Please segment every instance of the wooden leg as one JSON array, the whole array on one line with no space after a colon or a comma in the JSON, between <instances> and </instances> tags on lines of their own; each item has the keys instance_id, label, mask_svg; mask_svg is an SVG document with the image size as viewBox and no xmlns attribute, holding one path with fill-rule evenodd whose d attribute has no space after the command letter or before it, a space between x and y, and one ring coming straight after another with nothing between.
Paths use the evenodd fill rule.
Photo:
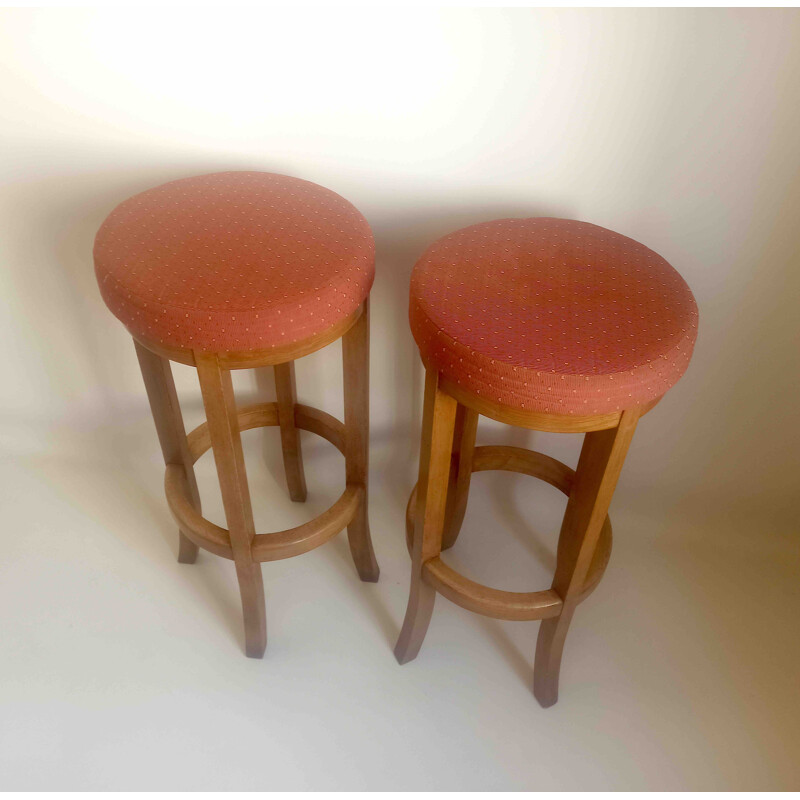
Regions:
<instances>
[{"instance_id":1,"label":"wooden leg","mask_svg":"<svg viewBox=\"0 0 800 800\"><path fill-rule=\"evenodd\" d=\"M369 433L369 308L367 299L363 312L357 321L343 337L343 366L346 479L347 485L360 485L364 487L363 498L357 511L347 529L349 545L356 568L362 581L377 582L380 570L375 557L371 540L368 517L368 455Z\"/></svg>"},{"instance_id":2,"label":"wooden leg","mask_svg":"<svg viewBox=\"0 0 800 800\"><path fill-rule=\"evenodd\" d=\"M460 532L467 506L472 469L472 463L479 413L459 403L456 414L450 474L445 521L445 528L442 545L443 550L451 548L455 543Z\"/></svg>"},{"instance_id":3,"label":"wooden leg","mask_svg":"<svg viewBox=\"0 0 800 800\"><path fill-rule=\"evenodd\" d=\"M246 654L250 657L262 658L266 645L266 619L261 566L253 560L251 547L255 534L252 510L230 371L220 367L216 355L195 353L195 357L213 453L215 460L239 584L244 616Z\"/></svg>"},{"instance_id":4,"label":"wooden leg","mask_svg":"<svg viewBox=\"0 0 800 800\"><path fill-rule=\"evenodd\" d=\"M549 707L557 701L560 665L567 632L581 593L624 460L640 415L639 408L623 412L619 425L615 428L586 434L560 533L556 571L552 588L563 600L561 615L542 621L537 642L534 675L534 694L543 707Z\"/></svg>"},{"instance_id":5,"label":"wooden leg","mask_svg":"<svg viewBox=\"0 0 800 800\"><path fill-rule=\"evenodd\" d=\"M296 387L294 362L290 362L274 365L274 370L283 456L288 488L291 500L297 502L304 502L307 496L307 492L298 430L295 426Z\"/></svg>"},{"instance_id":6,"label":"wooden leg","mask_svg":"<svg viewBox=\"0 0 800 800\"><path fill-rule=\"evenodd\" d=\"M457 403L453 398L441 391L438 385L438 374L429 370L426 375L424 408L415 514L410 595L403 627L394 651L399 664L404 664L416 657L426 634L433 609L436 590L422 580L422 569L425 562L439 555L442 546L452 447Z\"/></svg>"},{"instance_id":7,"label":"wooden leg","mask_svg":"<svg viewBox=\"0 0 800 800\"><path fill-rule=\"evenodd\" d=\"M185 429L169 361L149 350L134 340L135 347L164 459L166 465L182 465L188 494L196 511L201 513L201 504L192 461L189 452ZM179 530L179 545L178 562L183 563L195 563L199 548Z\"/></svg>"}]
</instances>

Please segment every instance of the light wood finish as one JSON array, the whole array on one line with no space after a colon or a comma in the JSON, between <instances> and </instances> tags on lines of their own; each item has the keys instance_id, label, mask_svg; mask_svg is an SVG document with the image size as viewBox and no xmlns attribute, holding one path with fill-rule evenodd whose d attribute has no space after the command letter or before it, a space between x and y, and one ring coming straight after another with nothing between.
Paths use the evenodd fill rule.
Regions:
<instances>
[{"instance_id":1,"label":"light wood finish","mask_svg":"<svg viewBox=\"0 0 800 800\"><path fill-rule=\"evenodd\" d=\"M469 610L487 616L500 619L520 621L538 620L558 615L562 606L562 601L558 594L550 589L528 593L509 592L488 587L470 580L446 565L439 556L423 564L423 580L456 604Z\"/></svg>"},{"instance_id":2,"label":"light wood finish","mask_svg":"<svg viewBox=\"0 0 800 800\"><path fill-rule=\"evenodd\" d=\"M472 463L479 413L459 403L456 414L450 476L449 482L442 549L447 550L454 545L460 532L466 511L471 477L473 470Z\"/></svg>"},{"instance_id":3,"label":"light wood finish","mask_svg":"<svg viewBox=\"0 0 800 800\"><path fill-rule=\"evenodd\" d=\"M187 538L195 545L225 558L234 559L228 530L218 526L203 517L193 506L187 497L183 482L183 478L178 465L169 465L166 469L164 485L168 506L173 517Z\"/></svg>"},{"instance_id":4,"label":"light wood finish","mask_svg":"<svg viewBox=\"0 0 800 800\"><path fill-rule=\"evenodd\" d=\"M297 527L274 533L256 534L252 544L253 559L260 562L286 558L304 553L324 543L350 524L363 505L364 485L347 484L343 493L333 506L314 519ZM229 531L208 521L193 509L175 469L168 466L165 479L165 490L170 510L189 538L201 547L223 557L233 558ZM325 438L344 454L345 442L345 426L329 414L298 403L295 407L295 425ZM255 428L279 424L278 403L259 403L239 408L236 414L239 432ZM187 435L190 463L197 461L212 445L208 423L203 423Z\"/></svg>"},{"instance_id":5,"label":"light wood finish","mask_svg":"<svg viewBox=\"0 0 800 800\"><path fill-rule=\"evenodd\" d=\"M297 527L280 532L256 535L253 545L253 558L260 562L278 560L302 554L322 545L345 528L355 516L363 503L364 488L360 486L348 485L338 500L327 510L314 519Z\"/></svg>"},{"instance_id":6,"label":"light wood finish","mask_svg":"<svg viewBox=\"0 0 800 800\"><path fill-rule=\"evenodd\" d=\"M347 529L349 546L358 574L363 581L376 582L379 577L379 569L372 545L368 519L367 489L368 485L369 399L369 308L367 299L364 304L362 313L356 322L345 334L342 340L343 359L344 413L344 451L346 463L346 481L348 487L361 487L360 500L358 507Z\"/></svg>"},{"instance_id":7,"label":"light wood finish","mask_svg":"<svg viewBox=\"0 0 800 800\"><path fill-rule=\"evenodd\" d=\"M406 539L412 559L411 589L405 621L394 652L401 664L417 656L428 627L437 591L463 608L491 617L510 620L541 620L535 663L534 694L544 707L557 701L559 671L566 635L576 607L597 587L610 557L613 536L607 510L639 418L657 404L659 398L641 407L610 415L571 417L541 414L493 404L461 390L427 369L419 480L412 492L406 514ZM550 589L527 593L509 592L484 586L456 572L441 558L441 550L457 538L466 506L471 472L502 470L538 477L565 493L569 498L558 544L556 573ZM508 424L544 431L585 433L577 471L544 454L516 447L500 446L475 447L475 434L479 412Z\"/></svg>"},{"instance_id":8,"label":"light wood finish","mask_svg":"<svg viewBox=\"0 0 800 800\"><path fill-rule=\"evenodd\" d=\"M302 404L297 404L295 408L295 426L323 437L336 447L340 452L344 453L344 425L330 414ZM279 424L277 403L258 403L238 408L237 415L241 431L267 426L275 426ZM187 435L187 439L192 461L193 463L212 446L207 423L203 423Z\"/></svg>"},{"instance_id":9,"label":"light wood finish","mask_svg":"<svg viewBox=\"0 0 800 800\"><path fill-rule=\"evenodd\" d=\"M277 403L257 403L237 409L237 419L240 432L266 426L277 426L279 423ZM196 461L211 448L211 439L208 422L204 422L188 434L187 438L192 460Z\"/></svg>"},{"instance_id":10,"label":"light wood finish","mask_svg":"<svg viewBox=\"0 0 800 800\"><path fill-rule=\"evenodd\" d=\"M568 433L580 433L615 428L619 423L623 412L613 412L608 414L579 416L552 414L528 411L494 402L466 390L453 381L442 377L440 383L443 390L462 404L482 415L510 425L543 432ZM641 407L639 416L643 416L660 402L660 396Z\"/></svg>"},{"instance_id":11,"label":"light wood finish","mask_svg":"<svg viewBox=\"0 0 800 800\"><path fill-rule=\"evenodd\" d=\"M135 341L136 351L166 467L174 467L174 480L178 481L188 494L190 505L199 516L201 509L201 503L186 435L182 416L169 361L152 352ZM179 545L178 560L182 563L195 563L199 548L184 531L179 529Z\"/></svg>"},{"instance_id":12,"label":"light wood finish","mask_svg":"<svg viewBox=\"0 0 800 800\"><path fill-rule=\"evenodd\" d=\"M453 571L439 559L426 563L423 577L453 602L476 612L503 619L541 619L541 615L535 610L527 617L519 617L520 603L533 603L537 609L540 592L518 594L501 591L475 583ZM576 472L554 458L541 453L511 446L482 446L474 449L471 471L502 470L524 474L543 480L569 496ZM612 545L612 531L610 519L606 516L578 602L582 602L598 585L609 561ZM414 516L417 490L415 485L406 508L406 540L409 553L413 554ZM445 588L439 588L435 581L441 583ZM428 580L430 572L433 579Z\"/></svg>"},{"instance_id":13,"label":"light wood finish","mask_svg":"<svg viewBox=\"0 0 800 800\"><path fill-rule=\"evenodd\" d=\"M327 510L317 517L297 527L278 532L255 535L252 544L252 556L254 561L262 562L288 558L305 553L323 544L346 527L358 510L364 491L362 487L348 486L337 501ZM228 559L234 558L229 531L214 524L197 513L190 504L181 485L177 466L171 464L167 469L165 480L165 490L169 507L176 521L182 526L190 540L204 549Z\"/></svg>"},{"instance_id":14,"label":"light wood finish","mask_svg":"<svg viewBox=\"0 0 800 800\"><path fill-rule=\"evenodd\" d=\"M481 415L515 426L545 432L578 433L615 427L619 423L620 413L616 412L602 415L572 416L532 412L494 402L461 388L456 382L443 378L441 381L442 389L457 400L461 404L473 409Z\"/></svg>"},{"instance_id":15,"label":"light wood finish","mask_svg":"<svg viewBox=\"0 0 800 800\"><path fill-rule=\"evenodd\" d=\"M441 552L456 410L456 401L439 388L437 372L427 371L426 376L420 462L415 514L410 594L404 623L394 651L398 662L403 664L417 656L428 627L432 613L436 594L435 588L423 580L423 565Z\"/></svg>"},{"instance_id":16,"label":"light wood finish","mask_svg":"<svg viewBox=\"0 0 800 800\"><path fill-rule=\"evenodd\" d=\"M549 707L557 701L559 672L565 639L574 612L577 607L624 460L641 414L638 408L623 412L619 425L614 429L588 433L585 438L560 533L556 571L552 588L562 599L564 604L559 617L542 622L537 642L534 676L534 693L542 706Z\"/></svg>"},{"instance_id":17,"label":"light wood finish","mask_svg":"<svg viewBox=\"0 0 800 800\"><path fill-rule=\"evenodd\" d=\"M354 314L321 335L280 348L243 354L179 351L134 338L165 461L165 490L168 506L180 529L180 561L194 561L199 547L235 562L244 615L246 655L261 658L266 647L266 616L260 563L300 555L325 543L346 527L356 567L362 580L377 581L379 572L372 546L367 515L369 318L366 301ZM331 507L311 521L284 531L256 535L241 441L241 431L265 426L279 426L289 493L293 500L302 501L307 496L298 431L306 430L329 440L346 458L346 479L343 493ZM294 364L280 359L300 357L343 336L345 422L296 401ZM168 359L197 367L207 420L186 436ZM202 517L193 464L209 449L213 450L228 528L223 528ZM277 403L259 403L236 409L231 369L274 366Z\"/></svg>"},{"instance_id":18,"label":"light wood finish","mask_svg":"<svg viewBox=\"0 0 800 800\"><path fill-rule=\"evenodd\" d=\"M512 446L482 446L475 449L473 464L473 472L492 470L507 471L524 474L540 479L569 495L575 475L574 470L552 457L542 453Z\"/></svg>"},{"instance_id":19,"label":"light wood finish","mask_svg":"<svg viewBox=\"0 0 800 800\"><path fill-rule=\"evenodd\" d=\"M289 495L293 502L304 502L307 496L307 492L298 430L295 425L296 385L294 362L281 363L273 366L275 380L283 458Z\"/></svg>"},{"instance_id":20,"label":"light wood finish","mask_svg":"<svg viewBox=\"0 0 800 800\"><path fill-rule=\"evenodd\" d=\"M318 409L299 404L295 408L295 424L302 429L323 437L336 447L344 455L344 424L329 414Z\"/></svg>"},{"instance_id":21,"label":"light wood finish","mask_svg":"<svg viewBox=\"0 0 800 800\"><path fill-rule=\"evenodd\" d=\"M246 369L270 366L296 360L320 349L342 337L357 321L365 310L363 304L350 315L325 331L303 340L272 348L245 352L233 351L208 354L216 358L220 366L226 369ZM197 366L196 352L192 350L167 346L139 335L131 333L135 341L141 344L147 349L169 360L191 366Z\"/></svg>"},{"instance_id":22,"label":"light wood finish","mask_svg":"<svg viewBox=\"0 0 800 800\"><path fill-rule=\"evenodd\" d=\"M253 557L252 544L255 534L252 511L230 371L221 367L215 355L196 355L198 375L207 419L208 430L215 459L232 551L239 584L244 616L245 650L248 657L261 658L266 648L266 617L261 566Z\"/></svg>"}]
</instances>

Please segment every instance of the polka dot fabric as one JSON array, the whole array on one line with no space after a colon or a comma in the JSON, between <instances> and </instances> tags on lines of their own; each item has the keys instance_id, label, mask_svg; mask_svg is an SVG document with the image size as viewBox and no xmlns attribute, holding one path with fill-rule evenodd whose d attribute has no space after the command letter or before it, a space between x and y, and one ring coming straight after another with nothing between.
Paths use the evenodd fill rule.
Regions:
<instances>
[{"instance_id":1,"label":"polka dot fabric","mask_svg":"<svg viewBox=\"0 0 800 800\"><path fill-rule=\"evenodd\" d=\"M409 321L424 362L463 388L487 400L530 411L569 415L593 415L619 411L653 400L668 390L687 369L697 334L698 312L694 297L684 280L662 257L633 240L589 223L549 218L499 220L467 227L439 240L428 249L412 271Z\"/></svg>"},{"instance_id":2,"label":"polka dot fabric","mask_svg":"<svg viewBox=\"0 0 800 800\"><path fill-rule=\"evenodd\" d=\"M322 332L351 314L366 299L374 278L374 243L367 221L351 204L333 192L306 181L264 172L227 172L177 180L136 195L119 205L104 222L95 239L94 262L101 293L108 306L132 333L166 345L209 352L250 351L290 344Z\"/></svg>"}]
</instances>

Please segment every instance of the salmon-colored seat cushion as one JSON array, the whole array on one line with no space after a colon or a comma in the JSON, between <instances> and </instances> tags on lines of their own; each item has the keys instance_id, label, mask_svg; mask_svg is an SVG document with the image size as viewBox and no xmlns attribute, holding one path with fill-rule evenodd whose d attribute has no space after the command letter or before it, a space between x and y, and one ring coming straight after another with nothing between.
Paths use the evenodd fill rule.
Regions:
<instances>
[{"instance_id":1,"label":"salmon-colored seat cushion","mask_svg":"<svg viewBox=\"0 0 800 800\"><path fill-rule=\"evenodd\" d=\"M225 172L177 180L138 194L119 205L104 222L96 237L94 249L95 268L102 296L113 313L136 335L169 346L214 352L259 350L292 343L325 331L355 311L368 295L374 276L374 243L367 221L351 204L332 191L301 179L261 172Z\"/></svg>"},{"instance_id":2,"label":"salmon-colored seat cushion","mask_svg":"<svg viewBox=\"0 0 800 800\"><path fill-rule=\"evenodd\" d=\"M665 393L686 371L697 334L698 311L693 295L684 280L662 257L632 239L589 223L549 218L498 220L465 228L440 239L426 251L413 270L410 295L410 325L425 364L479 397L519 409L566 415L592 415L614 412L645 403Z\"/></svg>"}]
</instances>

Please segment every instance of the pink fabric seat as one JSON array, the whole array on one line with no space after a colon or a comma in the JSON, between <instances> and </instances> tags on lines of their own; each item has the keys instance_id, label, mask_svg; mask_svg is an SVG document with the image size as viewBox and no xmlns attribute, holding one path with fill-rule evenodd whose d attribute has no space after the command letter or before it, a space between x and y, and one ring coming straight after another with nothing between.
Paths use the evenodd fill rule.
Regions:
<instances>
[{"instance_id":1,"label":"pink fabric seat","mask_svg":"<svg viewBox=\"0 0 800 800\"><path fill-rule=\"evenodd\" d=\"M663 258L634 240L589 223L549 218L499 220L467 227L438 240L426 251L413 270L410 295L410 325L424 362L467 390L495 403L538 412L571 415L604 414L643 404L662 395L681 377L688 365L697 334L698 312L694 297L684 280Z\"/></svg>"},{"instance_id":2,"label":"pink fabric seat","mask_svg":"<svg viewBox=\"0 0 800 800\"><path fill-rule=\"evenodd\" d=\"M253 351L295 342L323 332L355 311L368 295L374 276L374 243L368 223L352 205L334 192L304 180L262 172L225 172L177 180L139 194L123 202L109 215L96 236L94 254L96 274L104 301L133 334L170 346L206 351Z\"/></svg>"}]
</instances>

